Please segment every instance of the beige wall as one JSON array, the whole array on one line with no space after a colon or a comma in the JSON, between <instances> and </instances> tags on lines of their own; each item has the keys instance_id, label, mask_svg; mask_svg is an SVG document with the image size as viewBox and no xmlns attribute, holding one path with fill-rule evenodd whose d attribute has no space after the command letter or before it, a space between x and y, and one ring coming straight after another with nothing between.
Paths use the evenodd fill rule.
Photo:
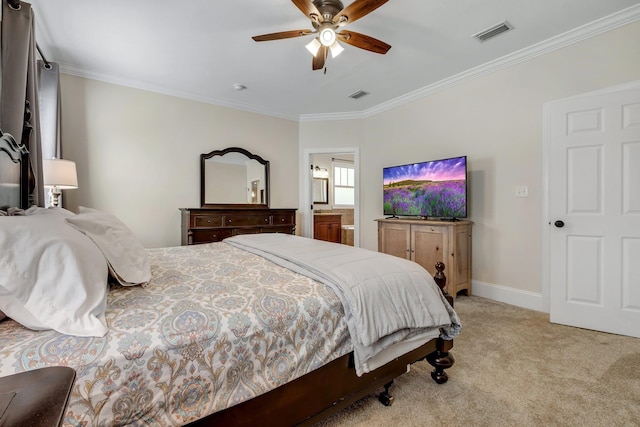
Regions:
<instances>
[{"instance_id":1,"label":"beige wall","mask_svg":"<svg viewBox=\"0 0 640 427\"><path fill-rule=\"evenodd\" d=\"M180 241L179 208L199 206L199 154L234 145L245 148L271 161L271 207L305 208L304 189L299 186L309 171L303 169L305 149L358 147L360 164L360 246L377 250L376 219L382 215L382 167L457 155L469 156L470 219L474 221L473 248L473 281L534 293L541 293L543 176L542 141L542 109L544 102L630 81L640 79L640 21L555 51L468 81L398 108L364 119L327 122L294 122L190 101L66 75L61 76L64 157L78 162L79 190L66 191L68 208L86 205L114 213L128 225L147 247L178 245ZM528 185L529 198L515 198L515 185Z\"/></svg>"},{"instance_id":2,"label":"beige wall","mask_svg":"<svg viewBox=\"0 0 640 427\"><path fill-rule=\"evenodd\" d=\"M191 208L200 206L200 154L232 146L242 147L270 161L271 195L271 207L294 208L298 205L298 182L294 178L298 173L298 126L297 122L215 106L67 75L61 75L63 157L77 162L79 189L65 192L66 206L74 211L79 205L92 207L113 213L127 224L147 248L180 245L180 219L179 208Z\"/></svg>"},{"instance_id":3,"label":"beige wall","mask_svg":"<svg viewBox=\"0 0 640 427\"><path fill-rule=\"evenodd\" d=\"M360 148L361 247L377 250L377 228L374 219L382 217L382 167L467 154L469 163L469 180L470 218L473 222L473 280L535 293L542 293L542 263L543 165L542 152L543 124L542 109L545 102L622 83L640 78L640 21L626 26L487 75L460 83L455 86L414 102L368 118L355 121L317 122L303 122L300 126L300 152L317 147L356 146ZM515 198L515 185L528 185L529 198ZM331 141L324 140L326 129L331 129Z\"/></svg>"}]
</instances>

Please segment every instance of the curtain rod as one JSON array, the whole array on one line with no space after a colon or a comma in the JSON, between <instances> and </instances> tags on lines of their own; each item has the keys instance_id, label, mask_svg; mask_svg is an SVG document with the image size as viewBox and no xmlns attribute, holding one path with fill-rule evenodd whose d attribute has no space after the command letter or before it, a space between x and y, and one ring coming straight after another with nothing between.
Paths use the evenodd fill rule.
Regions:
<instances>
[{"instance_id":1,"label":"curtain rod","mask_svg":"<svg viewBox=\"0 0 640 427\"><path fill-rule=\"evenodd\" d=\"M336 158L332 158L332 161L340 161L348 163L354 163L354 161L352 160L342 159Z\"/></svg>"},{"instance_id":2,"label":"curtain rod","mask_svg":"<svg viewBox=\"0 0 640 427\"><path fill-rule=\"evenodd\" d=\"M36 42L36 48L39 55L44 63L44 67L48 70L51 69L51 65L50 64L45 57L42 52L38 44Z\"/></svg>"}]
</instances>

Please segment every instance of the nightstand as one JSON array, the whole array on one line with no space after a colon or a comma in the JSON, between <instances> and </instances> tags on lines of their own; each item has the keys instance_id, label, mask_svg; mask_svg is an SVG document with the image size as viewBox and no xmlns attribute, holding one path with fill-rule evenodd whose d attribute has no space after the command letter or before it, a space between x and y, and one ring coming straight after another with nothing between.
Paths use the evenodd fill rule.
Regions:
<instances>
[{"instance_id":1,"label":"nightstand","mask_svg":"<svg viewBox=\"0 0 640 427\"><path fill-rule=\"evenodd\" d=\"M74 383L76 374L74 369L67 367L59 366L57 367L48 367L24 372L0 378L0 426L8 426L17 427L21 426L38 427L56 427L60 425L64 415L71 390Z\"/></svg>"}]
</instances>

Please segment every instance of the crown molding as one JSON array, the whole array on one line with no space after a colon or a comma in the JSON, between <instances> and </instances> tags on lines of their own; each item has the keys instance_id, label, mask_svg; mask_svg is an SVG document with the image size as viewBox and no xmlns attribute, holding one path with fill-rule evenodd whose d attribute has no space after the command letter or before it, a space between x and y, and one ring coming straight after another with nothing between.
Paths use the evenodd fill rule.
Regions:
<instances>
[{"instance_id":1,"label":"crown molding","mask_svg":"<svg viewBox=\"0 0 640 427\"><path fill-rule=\"evenodd\" d=\"M461 82L480 77L517 64L598 35L636 21L640 19L640 5L635 5L611 15L576 28L554 37L481 65L452 76L435 83L416 90L363 111L357 112L321 114L302 114L298 119L302 122L362 119L367 118L417 100L449 88Z\"/></svg>"},{"instance_id":2,"label":"crown molding","mask_svg":"<svg viewBox=\"0 0 640 427\"><path fill-rule=\"evenodd\" d=\"M70 75L91 79L194 101L289 120L303 122L348 120L365 119L420 99L452 87L461 82L476 78L503 69L609 31L630 23L640 20L640 3L605 17L528 47L411 92L362 111L296 115L289 113L284 113L222 99L208 97L197 94L174 90L138 81L123 79L110 75L99 73L62 63L58 63L60 72Z\"/></svg>"},{"instance_id":3,"label":"crown molding","mask_svg":"<svg viewBox=\"0 0 640 427\"><path fill-rule=\"evenodd\" d=\"M81 68L62 63L58 63L60 72L70 75L137 89L179 98L238 110L253 113L275 117L294 121L298 121L299 117L294 114L289 114L277 112L256 107L248 104L244 104L216 98L209 97L182 91L178 91L155 85L151 85L147 83L133 80L122 79L112 75L94 72Z\"/></svg>"}]
</instances>

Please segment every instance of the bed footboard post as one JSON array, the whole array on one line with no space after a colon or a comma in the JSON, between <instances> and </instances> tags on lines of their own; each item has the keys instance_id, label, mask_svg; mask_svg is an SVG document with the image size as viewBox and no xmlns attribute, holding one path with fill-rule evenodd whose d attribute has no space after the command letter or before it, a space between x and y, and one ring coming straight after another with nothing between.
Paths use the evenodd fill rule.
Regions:
<instances>
[{"instance_id":1,"label":"bed footboard post","mask_svg":"<svg viewBox=\"0 0 640 427\"><path fill-rule=\"evenodd\" d=\"M436 262L435 266L436 270L436 274L433 276L436 283L439 287L441 291L449 303L453 306L453 297L445 290L446 282L446 277L444 273L445 265L441 262Z\"/></svg>"},{"instance_id":2,"label":"bed footboard post","mask_svg":"<svg viewBox=\"0 0 640 427\"><path fill-rule=\"evenodd\" d=\"M438 339L437 346L437 350L427 355L426 359L435 369L431 372L431 376L436 383L442 384L448 381L448 375L444 370L449 368L454 365L455 359L448 351L452 346L452 342Z\"/></svg>"},{"instance_id":3,"label":"bed footboard post","mask_svg":"<svg viewBox=\"0 0 640 427\"><path fill-rule=\"evenodd\" d=\"M432 378L440 385L448 381L448 375L444 370L449 368L454 365L455 359L448 351L452 348L453 344L452 341L446 341L440 338L437 340L437 350L427 355L426 360L435 368L431 373ZM453 308L454 302L453 297L447 293L445 289L446 283L446 277L444 273L445 265L441 262L435 263L436 273L434 276L434 280L441 290L444 296Z\"/></svg>"}]
</instances>

